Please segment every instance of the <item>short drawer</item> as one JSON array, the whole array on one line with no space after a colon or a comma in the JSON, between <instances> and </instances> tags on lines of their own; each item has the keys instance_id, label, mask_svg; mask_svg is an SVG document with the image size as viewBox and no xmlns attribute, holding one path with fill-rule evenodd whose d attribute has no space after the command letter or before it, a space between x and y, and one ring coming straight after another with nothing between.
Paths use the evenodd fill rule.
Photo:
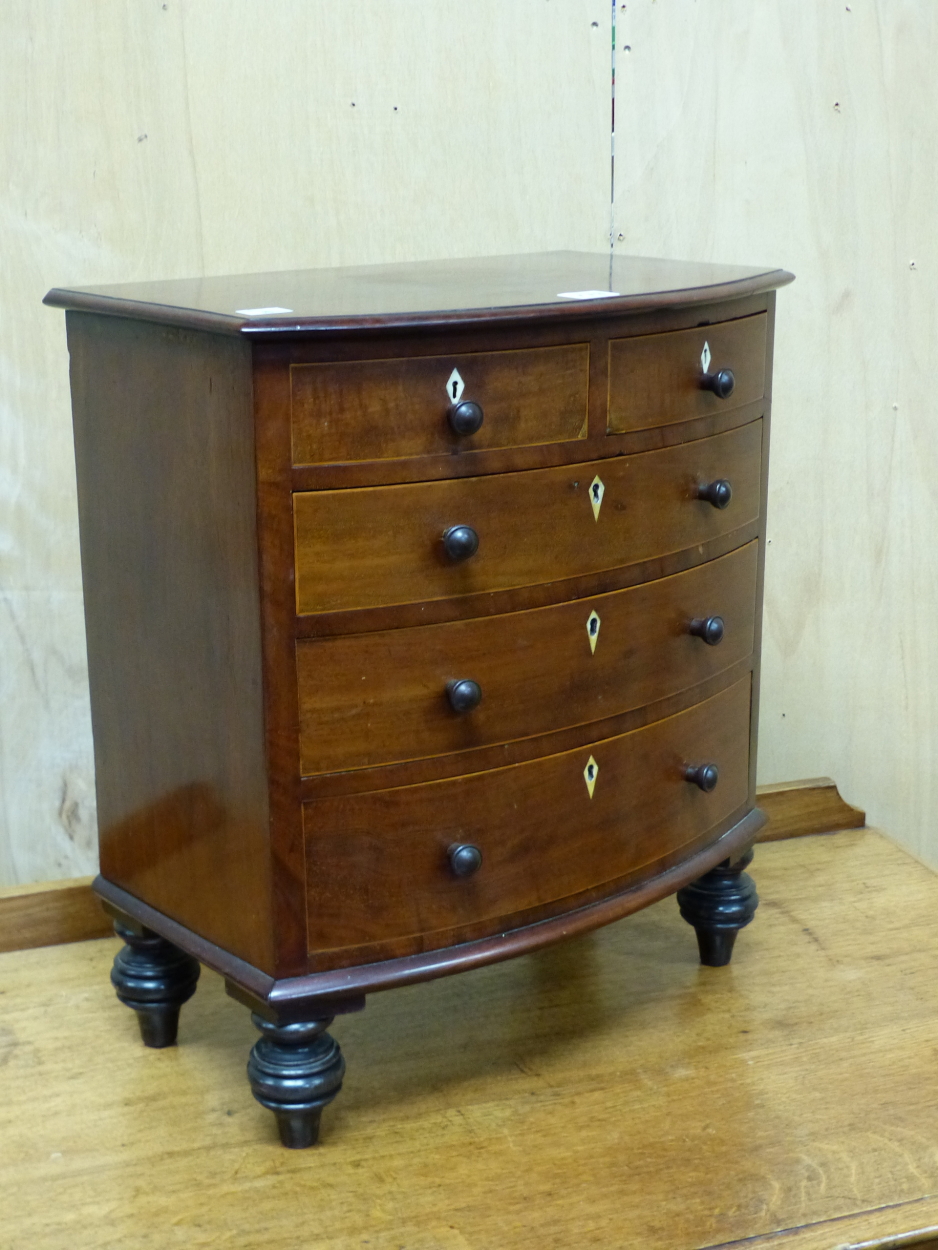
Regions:
<instances>
[{"instance_id":1,"label":"short drawer","mask_svg":"<svg viewBox=\"0 0 938 1250\"><path fill-rule=\"evenodd\" d=\"M618 567L698 546L756 520L760 512L762 420L718 436L644 453L546 469L405 485L294 494L297 612L303 614L411 603L539 584ZM447 556L443 535L455 527L468 527L478 536L478 551L458 562ZM698 497L698 486L720 480L731 482L732 500L720 509Z\"/></svg>"},{"instance_id":2,"label":"short drawer","mask_svg":"<svg viewBox=\"0 0 938 1250\"><path fill-rule=\"evenodd\" d=\"M656 427L717 413L761 399L764 392L766 345L766 314L682 331L611 340L609 346L608 433L620 433ZM724 398L701 385L706 375L714 376L727 369L735 376L732 392Z\"/></svg>"},{"instance_id":3,"label":"short drawer","mask_svg":"<svg viewBox=\"0 0 938 1250\"><path fill-rule=\"evenodd\" d=\"M355 947L421 934L425 950L439 944L432 935L490 919L497 928L516 914L639 874L699 838L745 803L748 793L750 682L748 677L718 695L676 716L583 748L511 767L413 786L307 803L303 806L307 857L309 947L312 953ZM456 877L450 864L450 847L462 844L478 847L482 866L470 877ZM709 794L684 777L686 767L716 763L720 778Z\"/></svg>"},{"instance_id":4,"label":"short drawer","mask_svg":"<svg viewBox=\"0 0 938 1250\"><path fill-rule=\"evenodd\" d=\"M434 756L531 736L612 716L689 688L745 659L752 652L758 545L754 543L682 574L587 599L506 615L341 637L302 640L297 644L301 769L306 776ZM472 681L482 693L478 706L458 713L451 700L456 699L455 682ZM724 636L715 644L689 632L690 625L719 616Z\"/></svg>"},{"instance_id":5,"label":"short drawer","mask_svg":"<svg viewBox=\"0 0 938 1250\"><path fill-rule=\"evenodd\" d=\"M589 378L589 345L575 344L564 346L400 359L297 365L291 369L293 460L296 465L380 460L423 455L533 445L586 437ZM459 433L448 415L454 406L471 402L481 409L482 425L473 433Z\"/></svg>"}]
</instances>

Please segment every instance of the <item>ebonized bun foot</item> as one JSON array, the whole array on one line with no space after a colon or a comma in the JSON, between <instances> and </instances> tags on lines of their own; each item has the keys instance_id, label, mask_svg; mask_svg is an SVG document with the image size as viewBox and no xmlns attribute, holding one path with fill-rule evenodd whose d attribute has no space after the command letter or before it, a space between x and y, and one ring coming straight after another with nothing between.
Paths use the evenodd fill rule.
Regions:
<instances>
[{"instance_id":1,"label":"ebonized bun foot","mask_svg":"<svg viewBox=\"0 0 938 1250\"><path fill-rule=\"evenodd\" d=\"M262 1035L252 1049L247 1066L248 1076L255 1099L275 1114L282 1144L290 1149L302 1149L317 1143L322 1110L340 1091L345 1070L345 1063L338 1044L326 1031L333 1017L313 1021L276 1025L253 1013L252 1020Z\"/></svg>"},{"instance_id":2,"label":"ebonized bun foot","mask_svg":"<svg viewBox=\"0 0 938 1250\"><path fill-rule=\"evenodd\" d=\"M752 861L753 854L751 848L737 859L724 861L702 877L676 892L682 917L696 929L701 964L718 968L729 964L738 931L752 921L759 901L754 882L744 870Z\"/></svg>"},{"instance_id":3,"label":"ebonized bun foot","mask_svg":"<svg viewBox=\"0 0 938 1250\"><path fill-rule=\"evenodd\" d=\"M148 1047L161 1048L173 1045L176 1041L180 1007L194 994L200 973L200 963L174 945L149 930L138 933L116 921L114 930L126 945L115 957L111 973L111 980L120 1001L136 1011L143 1042Z\"/></svg>"}]
</instances>

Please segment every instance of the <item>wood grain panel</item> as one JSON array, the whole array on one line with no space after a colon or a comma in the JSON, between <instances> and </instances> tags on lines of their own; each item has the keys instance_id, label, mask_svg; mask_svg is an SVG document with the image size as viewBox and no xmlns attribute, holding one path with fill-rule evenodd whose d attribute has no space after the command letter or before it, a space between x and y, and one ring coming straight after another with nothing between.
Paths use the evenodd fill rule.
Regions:
<instances>
[{"instance_id":1,"label":"wood grain panel","mask_svg":"<svg viewBox=\"0 0 938 1250\"><path fill-rule=\"evenodd\" d=\"M761 420L718 436L638 455L542 470L447 481L343 491L307 492L295 495L297 612L313 613L452 598L573 577L695 547L736 529L759 516L762 443ZM455 525L471 525L479 535L479 553L457 565L446 559L441 535ZM733 501L722 511L696 498L697 484L727 477L733 484ZM597 476L604 486L598 520L590 503Z\"/></svg>"},{"instance_id":2,"label":"wood grain panel","mask_svg":"<svg viewBox=\"0 0 938 1250\"><path fill-rule=\"evenodd\" d=\"M752 647L757 544L682 574L618 592L529 612L339 638L303 640L297 643L301 768L306 775L359 768L458 751L597 720L649 703L699 683L750 655ZM466 678L476 681L482 688L482 704L463 716L454 712L446 695L449 682ZM727 630L719 646L709 646L686 631L690 620L720 614Z\"/></svg>"},{"instance_id":3,"label":"wood grain panel","mask_svg":"<svg viewBox=\"0 0 938 1250\"><path fill-rule=\"evenodd\" d=\"M842 798L834 781L829 778L814 778L771 786L760 786L757 790L757 802L768 818L768 823L759 836L759 841L771 841L864 827L866 823L866 813Z\"/></svg>"},{"instance_id":4,"label":"wood grain panel","mask_svg":"<svg viewBox=\"0 0 938 1250\"><path fill-rule=\"evenodd\" d=\"M671 333L620 339L609 342L608 432L621 433L645 429L714 414L750 403L762 397L764 389L766 343L766 316L762 315ZM731 369L736 378L732 394L723 400L699 385L703 373L702 358L705 346L710 356L707 372Z\"/></svg>"},{"instance_id":5,"label":"wood grain panel","mask_svg":"<svg viewBox=\"0 0 938 1250\"><path fill-rule=\"evenodd\" d=\"M0 952L80 941L107 936L112 932L112 925L90 888L92 879L86 877L0 889Z\"/></svg>"},{"instance_id":6,"label":"wood grain panel","mask_svg":"<svg viewBox=\"0 0 938 1250\"><path fill-rule=\"evenodd\" d=\"M741 260L772 254L797 273L797 281L779 297L766 577L759 781L826 774L878 825L933 866L938 865L938 671L934 659L935 606L938 602L938 548L922 536L938 533L938 440L935 436L935 378L938 373L938 303L931 278L938 272L938 232L931 228L938 195L938 86L933 51L938 44L938 5L845 4L827 7L801 0L750 5L743 0L683 0L667 5L643 0L620 12L619 39L633 49L617 85L617 106L629 120L629 140L617 154L618 250Z\"/></svg>"},{"instance_id":7,"label":"wood grain panel","mask_svg":"<svg viewBox=\"0 0 938 1250\"><path fill-rule=\"evenodd\" d=\"M315 1250L346 1250L368 1240L368 1250L610 1250L830 1250L834 1246L908 1250L938 1234L938 1166L934 1129L935 950L938 945L938 885L933 874L870 830L760 847L753 868L765 904L738 941L731 969L700 969L692 934L671 898L624 921L523 958L371 998L364 1013L339 1017L332 1028L350 1064L344 1091L323 1117L322 1148L299 1156L279 1151L272 1116L252 1100L244 1075L245 1056L257 1035L244 1008L225 995L222 979L207 971L182 1013L178 1051L143 1052L131 1012L115 1001L108 979L113 940L4 956L0 1183L11 1198L4 1212L4 1237L11 1246L102 1250L102 1231L113 1247L166 1250L166 1242L293 1250L302 1221L315 1222ZM43 1098L57 1113L36 1116L38 1074ZM857 941L857 900L863 897L863 941Z\"/></svg>"},{"instance_id":8,"label":"wood grain panel","mask_svg":"<svg viewBox=\"0 0 938 1250\"><path fill-rule=\"evenodd\" d=\"M68 314L75 444L102 875L249 962L273 970L267 769L262 693L254 425L251 404L250 348L237 340L87 314Z\"/></svg>"},{"instance_id":9,"label":"wood grain panel","mask_svg":"<svg viewBox=\"0 0 938 1250\"><path fill-rule=\"evenodd\" d=\"M351 958L354 948L420 933L426 950L434 947L434 931L491 918L497 927L512 927L510 916L547 902L576 895L605 882L620 881L696 838L746 801L748 789L750 683L748 677L721 694L678 715L629 734L519 766L432 783L303 805L309 863L309 928L311 952L319 957L342 946L341 958ZM483 856L482 868L470 878L455 878L447 861L447 847L464 841L478 846ZM682 777L685 763L716 762L722 771L716 790L706 795ZM591 797L583 772L593 768L594 786Z\"/></svg>"},{"instance_id":10,"label":"wood grain panel","mask_svg":"<svg viewBox=\"0 0 938 1250\"><path fill-rule=\"evenodd\" d=\"M366 461L507 447L519 447L585 438L589 382L589 345L576 344L568 346L443 356L293 366L291 372L293 464ZM459 437L452 429L446 415L458 398L479 404L485 413L481 429L473 435ZM455 370L463 381L447 390Z\"/></svg>"}]
</instances>

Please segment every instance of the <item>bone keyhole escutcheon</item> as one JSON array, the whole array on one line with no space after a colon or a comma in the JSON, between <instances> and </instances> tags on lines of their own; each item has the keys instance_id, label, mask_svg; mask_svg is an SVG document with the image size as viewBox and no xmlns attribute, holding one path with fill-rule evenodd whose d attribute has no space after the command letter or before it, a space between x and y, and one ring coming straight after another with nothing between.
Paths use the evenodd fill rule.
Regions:
<instances>
[{"instance_id":1,"label":"bone keyhole escutcheon","mask_svg":"<svg viewBox=\"0 0 938 1250\"><path fill-rule=\"evenodd\" d=\"M465 384L458 370L454 368L446 383L446 388L447 396L453 403L457 403L461 397L465 388Z\"/></svg>"},{"instance_id":2,"label":"bone keyhole escutcheon","mask_svg":"<svg viewBox=\"0 0 938 1250\"><path fill-rule=\"evenodd\" d=\"M603 482L597 474L590 485L589 492L590 501L595 521L598 521L599 516L605 489Z\"/></svg>"},{"instance_id":3,"label":"bone keyhole escutcheon","mask_svg":"<svg viewBox=\"0 0 938 1250\"><path fill-rule=\"evenodd\" d=\"M595 610L592 610L587 620L587 632L592 655L595 653L601 623L601 619Z\"/></svg>"},{"instance_id":4,"label":"bone keyhole escutcheon","mask_svg":"<svg viewBox=\"0 0 938 1250\"><path fill-rule=\"evenodd\" d=\"M584 769L584 778L590 799L592 799L599 769L594 757L591 755Z\"/></svg>"}]
</instances>

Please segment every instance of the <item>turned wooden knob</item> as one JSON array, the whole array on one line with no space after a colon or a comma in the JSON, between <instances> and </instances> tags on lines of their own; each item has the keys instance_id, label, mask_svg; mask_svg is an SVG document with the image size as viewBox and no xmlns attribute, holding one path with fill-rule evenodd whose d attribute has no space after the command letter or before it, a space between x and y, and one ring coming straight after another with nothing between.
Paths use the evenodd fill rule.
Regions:
<instances>
[{"instance_id":1,"label":"turned wooden knob","mask_svg":"<svg viewBox=\"0 0 938 1250\"><path fill-rule=\"evenodd\" d=\"M719 616L711 616L707 618L695 618L689 623L688 631L691 635L701 638L707 645L714 646L720 643L724 637L725 627L723 618Z\"/></svg>"},{"instance_id":2,"label":"turned wooden knob","mask_svg":"<svg viewBox=\"0 0 938 1250\"><path fill-rule=\"evenodd\" d=\"M731 369L723 369L716 372L703 374L700 379L700 388L709 390L719 398L723 399L727 398L732 394L735 387L735 376Z\"/></svg>"},{"instance_id":3,"label":"turned wooden knob","mask_svg":"<svg viewBox=\"0 0 938 1250\"><path fill-rule=\"evenodd\" d=\"M732 485L727 479L718 479L710 483L699 485L697 489L697 497L709 503L714 507L721 510L727 507L732 498Z\"/></svg>"},{"instance_id":4,"label":"turned wooden knob","mask_svg":"<svg viewBox=\"0 0 938 1250\"><path fill-rule=\"evenodd\" d=\"M453 711L461 714L471 711L477 707L481 701L482 693L480 685L471 679L462 679L448 683L447 689L448 698Z\"/></svg>"},{"instance_id":5,"label":"turned wooden knob","mask_svg":"<svg viewBox=\"0 0 938 1250\"><path fill-rule=\"evenodd\" d=\"M445 551L450 560L454 562L461 562L470 558L477 552L479 545L479 538L477 533L471 526L463 525L449 527L443 534L443 543Z\"/></svg>"},{"instance_id":6,"label":"turned wooden knob","mask_svg":"<svg viewBox=\"0 0 938 1250\"><path fill-rule=\"evenodd\" d=\"M474 434L481 428L484 418L483 408L478 404L472 401L463 401L450 407L448 411L448 419L453 432L460 436L469 436Z\"/></svg>"},{"instance_id":7,"label":"turned wooden knob","mask_svg":"<svg viewBox=\"0 0 938 1250\"><path fill-rule=\"evenodd\" d=\"M717 765L712 763L701 764L701 765L684 767L684 779L696 785L706 793L713 792L719 780L719 771Z\"/></svg>"},{"instance_id":8,"label":"turned wooden knob","mask_svg":"<svg viewBox=\"0 0 938 1250\"><path fill-rule=\"evenodd\" d=\"M452 872L458 877L467 877L473 875L481 866L483 857L481 851L477 846L470 844L452 844L447 852Z\"/></svg>"}]
</instances>

